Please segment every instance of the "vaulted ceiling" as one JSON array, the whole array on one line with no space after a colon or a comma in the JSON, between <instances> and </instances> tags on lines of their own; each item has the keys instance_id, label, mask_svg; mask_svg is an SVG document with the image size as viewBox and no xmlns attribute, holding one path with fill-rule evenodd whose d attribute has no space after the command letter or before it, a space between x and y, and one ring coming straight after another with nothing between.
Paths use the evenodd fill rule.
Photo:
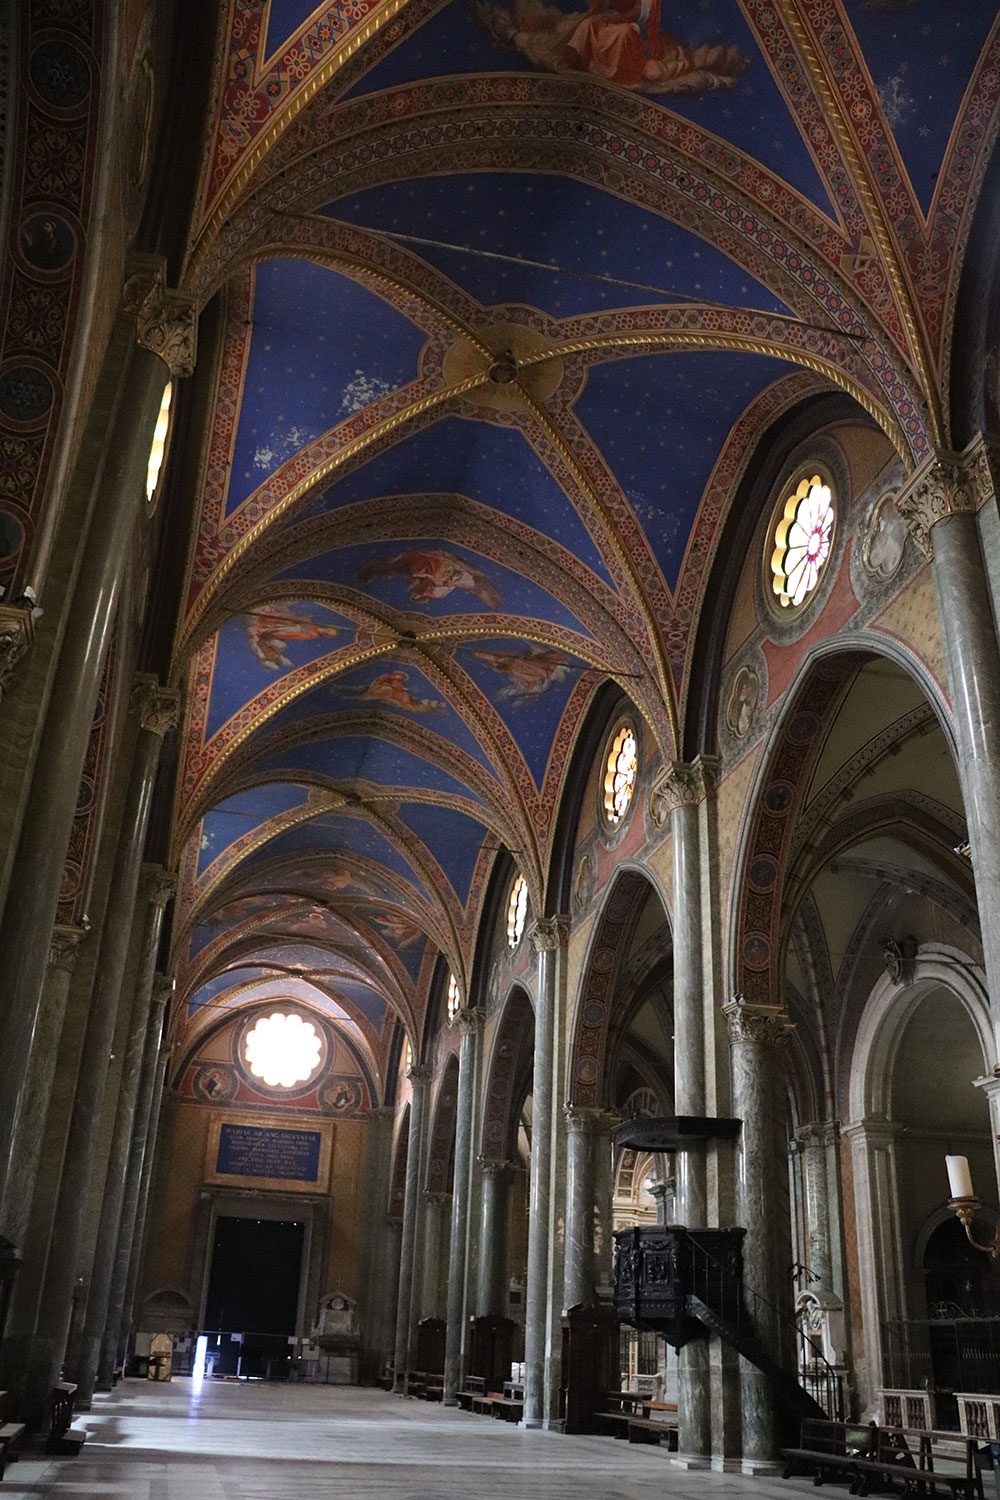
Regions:
<instances>
[{"instance_id":1,"label":"vaulted ceiling","mask_svg":"<svg viewBox=\"0 0 1000 1500\"><path fill-rule=\"evenodd\" d=\"M997 121L1000 33L992 7L905 0L722 0L666 9L659 33L628 15L514 0L362 0L312 10L306 0L229 1L216 64L215 102L184 284L202 303L217 296L223 316L177 670L189 687L174 836L183 868L176 942L187 1015L292 993L338 1019L385 1077L387 1038L397 1016L418 1039L439 953L466 988L483 894L499 848L509 849L539 910L573 738L599 685L611 678L630 696L663 754L676 754L704 585L727 509L761 435L783 412L828 389L846 391L912 466L948 439L951 336L962 256Z\"/></svg>"}]
</instances>

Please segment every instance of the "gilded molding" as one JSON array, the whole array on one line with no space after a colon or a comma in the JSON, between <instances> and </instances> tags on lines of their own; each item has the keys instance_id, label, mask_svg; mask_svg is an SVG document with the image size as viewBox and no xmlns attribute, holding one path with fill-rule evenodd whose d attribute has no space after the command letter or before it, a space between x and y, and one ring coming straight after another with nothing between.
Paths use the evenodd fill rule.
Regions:
<instances>
[{"instance_id":1,"label":"gilded molding","mask_svg":"<svg viewBox=\"0 0 1000 1500\"><path fill-rule=\"evenodd\" d=\"M162 688L154 677L138 677L132 691L132 703L139 719L141 728L161 738L177 726L180 706L179 693L174 689Z\"/></svg>"},{"instance_id":2,"label":"gilded molding","mask_svg":"<svg viewBox=\"0 0 1000 1500\"><path fill-rule=\"evenodd\" d=\"M165 282L165 262L160 256L137 255L130 256L123 289L122 304L124 312L136 321L136 343L159 357L167 364L172 379L191 375L195 366L197 335L197 311L194 297L167 288Z\"/></svg>"},{"instance_id":3,"label":"gilded molding","mask_svg":"<svg viewBox=\"0 0 1000 1500\"><path fill-rule=\"evenodd\" d=\"M995 446L980 433L961 454L940 450L918 469L896 498L896 505L915 543L928 560L933 554L931 531L938 522L957 514L975 514L996 492L994 475L998 457Z\"/></svg>"},{"instance_id":4,"label":"gilded molding","mask_svg":"<svg viewBox=\"0 0 1000 1500\"><path fill-rule=\"evenodd\" d=\"M746 1043L773 1048L777 1048L783 1045L794 1027L783 1005L768 1005L749 1002L740 994L722 1008L727 1019L731 1043Z\"/></svg>"},{"instance_id":5,"label":"gilded molding","mask_svg":"<svg viewBox=\"0 0 1000 1500\"><path fill-rule=\"evenodd\" d=\"M34 624L31 606L8 605L0 603L0 703L13 684L18 667L32 645L34 636Z\"/></svg>"},{"instance_id":6,"label":"gilded molding","mask_svg":"<svg viewBox=\"0 0 1000 1500\"><path fill-rule=\"evenodd\" d=\"M663 768L654 781L649 797L650 816L657 827L661 827L673 811L684 806L697 806L715 791L718 781L719 761L713 757L700 756L692 763L674 762Z\"/></svg>"},{"instance_id":7,"label":"gilded molding","mask_svg":"<svg viewBox=\"0 0 1000 1500\"><path fill-rule=\"evenodd\" d=\"M48 952L48 966L71 974L75 964L80 945L87 934L87 929L81 926L55 925L50 936Z\"/></svg>"},{"instance_id":8,"label":"gilded molding","mask_svg":"<svg viewBox=\"0 0 1000 1500\"><path fill-rule=\"evenodd\" d=\"M554 951L565 944L568 939L570 928L569 917L562 915L538 919L529 932L529 939L535 954Z\"/></svg>"}]
</instances>

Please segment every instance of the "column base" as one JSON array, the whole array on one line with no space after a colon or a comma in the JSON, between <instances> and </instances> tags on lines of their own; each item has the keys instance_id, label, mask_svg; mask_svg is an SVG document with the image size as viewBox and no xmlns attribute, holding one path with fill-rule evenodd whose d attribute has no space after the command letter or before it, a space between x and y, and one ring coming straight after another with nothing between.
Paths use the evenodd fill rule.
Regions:
<instances>
[{"instance_id":1,"label":"column base","mask_svg":"<svg viewBox=\"0 0 1000 1500\"><path fill-rule=\"evenodd\" d=\"M711 1461L707 1455L687 1455L678 1453L671 1455L670 1462L672 1466L685 1470L708 1470L711 1466Z\"/></svg>"},{"instance_id":2,"label":"column base","mask_svg":"<svg viewBox=\"0 0 1000 1500\"><path fill-rule=\"evenodd\" d=\"M742 1459L733 1457L713 1456L710 1465L712 1472L723 1473L743 1473Z\"/></svg>"},{"instance_id":3,"label":"column base","mask_svg":"<svg viewBox=\"0 0 1000 1500\"><path fill-rule=\"evenodd\" d=\"M782 1462L768 1459L743 1458L740 1462L739 1472L747 1476L758 1477L772 1477L783 1473L784 1466Z\"/></svg>"},{"instance_id":4,"label":"column base","mask_svg":"<svg viewBox=\"0 0 1000 1500\"><path fill-rule=\"evenodd\" d=\"M459 1405L458 1401L456 1397L443 1398L442 1404L444 1407L457 1409Z\"/></svg>"},{"instance_id":5,"label":"column base","mask_svg":"<svg viewBox=\"0 0 1000 1500\"><path fill-rule=\"evenodd\" d=\"M565 1429L565 1420L562 1418L545 1418L542 1424L543 1430L551 1432L564 1433Z\"/></svg>"},{"instance_id":6,"label":"column base","mask_svg":"<svg viewBox=\"0 0 1000 1500\"><path fill-rule=\"evenodd\" d=\"M542 1430L544 1426L544 1421L541 1417L523 1418L517 1425L521 1428L535 1430Z\"/></svg>"}]
</instances>

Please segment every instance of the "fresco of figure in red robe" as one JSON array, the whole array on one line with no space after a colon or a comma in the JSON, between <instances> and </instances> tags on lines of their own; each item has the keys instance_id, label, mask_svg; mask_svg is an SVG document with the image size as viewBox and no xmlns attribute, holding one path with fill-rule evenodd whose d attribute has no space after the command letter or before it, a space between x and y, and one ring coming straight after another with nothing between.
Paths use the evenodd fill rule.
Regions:
<instances>
[{"instance_id":1,"label":"fresco of figure in red robe","mask_svg":"<svg viewBox=\"0 0 1000 1500\"><path fill-rule=\"evenodd\" d=\"M502 601L500 592L481 569L454 553L439 549L415 549L402 552L391 557L374 560L364 565L358 574L361 582L396 576L408 578L410 599L417 604L447 597L456 590L473 593L488 609L498 609Z\"/></svg>"},{"instance_id":2,"label":"fresco of figure in red robe","mask_svg":"<svg viewBox=\"0 0 1000 1500\"><path fill-rule=\"evenodd\" d=\"M496 696L500 701L527 702L538 698L552 687L563 682L571 671L578 670L577 664L558 651L530 646L526 651L474 650L473 656L507 679Z\"/></svg>"},{"instance_id":3,"label":"fresco of figure in red robe","mask_svg":"<svg viewBox=\"0 0 1000 1500\"><path fill-rule=\"evenodd\" d=\"M649 93L703 92L732 87L749 65L739 46L710 44L686 47L668 32L660 30L660 0L588 0L587 11L567 13L540 0L515 0L509 10L491 0L476 0L475 17L497 46L517 52L534 66L553 72L583 71L598 78Z\"/></svg>"},{"instance_id":4,"label":"fresco of figure in red robe","mask_svg":"<svg viewBox=\"0 0 1000 1500\"><path fill-rule=\"evenodd\" d=\"M341 633L338 627L316 623L310 612L300 615L279 606L259 605L246 612L242 617L248 645L261 664L269 670L276 671L292 668L293 664L285 649L286 645L294 641L309 641L324 637L335 638Z\"/></svg>"},{"instance_id":5,"label":"fresco of figure in red robe","mask_svg":"<svg viewBox=\"0 0 1000 1500\"><path fill-rule=\"evenodd\" d=\"M420 697L410 689L408 672L401 669L392 669L377 676L369 683L362 687L338 685L334 688L337 693L386 703L403 711L422 714L441 712L445 706L442 700L429 697Z\"/></svg>"}]
</instances>

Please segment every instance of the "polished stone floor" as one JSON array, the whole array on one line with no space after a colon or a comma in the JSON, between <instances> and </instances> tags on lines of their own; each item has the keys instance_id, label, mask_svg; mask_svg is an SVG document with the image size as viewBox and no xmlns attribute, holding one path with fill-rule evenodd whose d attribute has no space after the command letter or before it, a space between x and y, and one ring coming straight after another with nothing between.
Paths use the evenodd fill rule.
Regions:
<instances>
[{"instance_id":1,"label":"polished stone floor","mask_svg":"<svg viewBox=\"0 0 1000 1500\"><path fill-rule=\"evenodd\" d=\"M716 1496L774 1500L816 1493L810 1483L680 1471L659 1448L630 1446L614 1439L562 1436L518 1429L506 1424L375 1391L346 1388L252 1385L206 1382L198 1392L187 1378L160 1387L130 1380L79 1420L92 1434L80 1457L52 1461L28 1455L9 1467L0 1488L0 1500L266 1500L466 1500L661 1500L712 1500Z\"/></svg>"}]
</instances>

